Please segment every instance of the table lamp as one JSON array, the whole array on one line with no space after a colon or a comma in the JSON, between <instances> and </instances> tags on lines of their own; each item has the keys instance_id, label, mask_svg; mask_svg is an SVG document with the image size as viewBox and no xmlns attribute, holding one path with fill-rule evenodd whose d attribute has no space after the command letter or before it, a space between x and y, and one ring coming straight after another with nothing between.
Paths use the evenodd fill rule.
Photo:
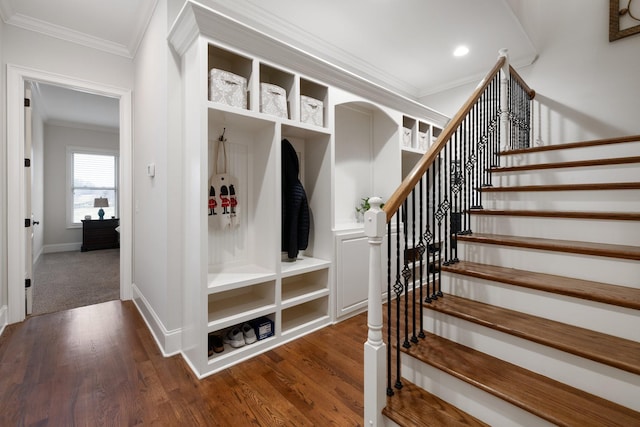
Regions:
<instances>
[{"instance_id":1,"label":"table lamp","mask_svg":"<svg viewBox=\"0 0 640 427\"><path fill-rule=\"evenodd\" d=\"M98 212L99 218L101 220L105 219L103 218L105 213L103 209L101 208L107 207L109 206L108 199L106 198L100 197L94 199L94 208L96 207L100 208Z\"/></svg>"}]
</instances>

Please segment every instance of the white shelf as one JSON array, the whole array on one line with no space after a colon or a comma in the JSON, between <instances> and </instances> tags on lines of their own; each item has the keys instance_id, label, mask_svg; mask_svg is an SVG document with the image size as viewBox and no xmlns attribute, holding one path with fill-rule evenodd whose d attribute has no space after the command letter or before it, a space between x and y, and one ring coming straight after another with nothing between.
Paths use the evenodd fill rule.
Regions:
<instances>
[{"instance_id":1,"label":"white shelf","mask_svg":"<svg viewBox=\"0 0 640 427\"><path fill-rule=\"evenodd\" d=\"M404 152L421 155L425 154L426 151L420 149L404 146L402 148L403 153Z\"/></svg>"},{"instance_id":2,"label":"white shelf","mask_svg":"<svg viewBox=\"0 0 640 427\"><path fill-rule=\"evenodd\" d=\"M209 268L209 272L207 277L208 283L208 290L209 294L222 292L237 288L273 280L277 277L276 273L258 265L250 264L252 265L242 265L230 268L228 267L217 271L212 267Z\"/></svg>"},{"instance_id":3,"label":"white shelf","mask_svg":"<svg viewBox=\"0 0 640 427\"><path fill-rule=\"evenodd\" d=\"M328 313L328 297L317 299L282 310L282 331L283 337L304 328L321 323L327 322L329 318Z\"/></svg>"},{"instance_id":4,"label":"white shelf","mask_svg":"<svg viewBox=\"0 0 640 427\"><path fill-rule=\"evenodd\" d=\"M215 353L210 357L208 359L209 366L214 367L223 363L230 359L234 361L241 357L249 357L272 346L275 339L275 337L269 337L262 340L256 341L255 343L242 346L238 348L234 348L227 344L224 344L224 351L219 353Z\"/></svg>"},{"instance_id":5,"label":"white shelf","mask_svg":"<svg viewBox=\"0 0 640 427\"><path fill-rule=\"evenodd\" d=\"M220 328L227 324L239 323L242 321L258 317L266 313L275 311L275 281L267 282L233 289L208 295L208 322L209 328L215 327Z\"/></svg>"},{"instance_id":6,"label":"white shelf","mask_svg":"<svg viewBox=\"0 0 640 427\"><path fill-rule=\"evenodd\" d=\"M330 261L320 259L311 257L307 257L299 255L296 261L290 262L283 261L281 264L281 273L283 278L296 275L323 269L327 269L331 265Z\"/></svg>"},{"instance_id":7,"label":"white shelf","mask_svg":"<svg viewBox=\"0 0 640 427\"><path fill-rule=\"evenodd\" d=\"M311 301L321 298L325 296L329 295L329 289L320 289L316 291L310 292L303 292L303 290L299 288L300 294L288 294L286 300L283 295L283 299L281 308L286 309Z\"/></svg>"}]
</instances>

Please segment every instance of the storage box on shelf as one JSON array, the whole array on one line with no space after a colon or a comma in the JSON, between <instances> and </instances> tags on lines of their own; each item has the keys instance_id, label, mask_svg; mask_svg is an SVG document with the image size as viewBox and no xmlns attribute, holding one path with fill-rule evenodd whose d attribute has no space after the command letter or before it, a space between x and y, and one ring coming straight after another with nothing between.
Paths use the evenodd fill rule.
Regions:
<instances>
[{"instance_id":1,"label":"storage box on shelf","mask_svg":"<svg viewBox=\"0 0 640 427\"><path fill-rule=\"evenodd\" d=\"M327 104L328 95L328 91L327 87L309 80L301 78L300 81L300 121L322 127L326 126L325 122L326 112L325 108Z\"/></svg>"},{"instance_id":2,"label":"storage box on shelf","mask_svg":"<svg viewBox=\"0 0 640 427\"><path fill-rule=\"evenodd\" d=\"M402 141L402 146L408 148L416 148L416 120L407 116L403 116Z\"/></svg>"},{"instance_id":3,"label":"storage box on shelf","mask_svg":"<svg viewBox=\"0 0 640 427\"><path fill-rule=\"evenodd\" d=\"M260 79L260 110L261 112L283 118L295 118L290 115L290 107L294 104L292 101L296 95L296 78L293 74L265 64L261 63L259 68L260 72L259 81Z\"/></svg>"},{"instance_id":4,"label":"storage box on shelf","mask_svg":"<svg viewBox=\"0 0 640 427\"><path fill-rule=\"evenodd\" d=\"M248 93L252 74L252 60L236 53L209 44L208 48L209 92L209 100L215 102L224 104L238 108L249 109Z\"/></svg>"},{"instance_id":5,"label":"storage box on shelf","mask_svg":"<svg viewBox=\"0 0 640 427\"><path fill-rule=\"evenodd\" d=\"M421 151L426 152L430 145L429 132L430 134L430 125L419 120L418 125L418 132L417 149Z\"/></svg>"},{"instance_id":6,"label":"storage box on shelf","mask_svg":"<svg viewBox=\"0 0 640 427\"><path fill-rule=\"evenodd\" d=\"M443 129L439 127L435 126L432 126L431 133L431 144L432 144L436 141Z\"/></svg>"}]
</instances>

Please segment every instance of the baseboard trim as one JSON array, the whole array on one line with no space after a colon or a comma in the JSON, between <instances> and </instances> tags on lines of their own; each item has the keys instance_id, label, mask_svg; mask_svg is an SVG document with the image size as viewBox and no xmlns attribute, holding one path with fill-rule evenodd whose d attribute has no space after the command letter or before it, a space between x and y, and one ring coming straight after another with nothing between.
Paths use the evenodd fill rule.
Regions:
<instances>
[{"instance_id":1,"label":"baseboard trim","mask_svg":"<svg viewBox=\"0 0 640 427\"><path fill-rule=\"evenodd\" d=\"M8 314L7 316L8 311L8 307L7 305L3 305L0 309L0 336L1 336L5 329L5 328L8 324Z\"/></svg>"},{"instance_id":2,"label":"baseboard trim","mask_svg":"<svg viewBox=\"0 0 640 427\"><path fill-rule=\"evenodd\" d=\"M57 252L80 251L82 244L80 241L75 243L70 243L54 244L44 245L42 249L41 253L53 253Z\"/></svg>"},{"instance_id":3,"label":"baseboard trim","mask_svg":"<svg viewBox=\"0 0 640 427\"><path fill-rule=\"evenodd\" d=\"M181 340L182 328L170 331L165 328L162 322L135 283L131 285L132 293L132 300L145 322L164 357L170 357L181 353Z\"/></svg>"}]
</instances>

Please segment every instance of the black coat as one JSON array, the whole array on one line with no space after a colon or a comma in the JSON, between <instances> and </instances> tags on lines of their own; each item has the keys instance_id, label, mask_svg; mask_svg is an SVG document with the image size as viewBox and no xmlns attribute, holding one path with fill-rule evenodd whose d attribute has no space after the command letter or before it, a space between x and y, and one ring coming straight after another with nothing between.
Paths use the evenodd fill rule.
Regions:
<instances>
[{"instance_id":1,"label":"black coat","mask_svg":"<svg viewBox=\"0 0 640 427\"><path fill-rule=\"evenodd\" d=\"M308 245L310 225L310 216L307 197L304 189L299 179L299 161L294 148L287 139L282 139L282 251L287 252L289 259L296 259L299 251L306 249Z\"/></svg>"}]
</instances>

